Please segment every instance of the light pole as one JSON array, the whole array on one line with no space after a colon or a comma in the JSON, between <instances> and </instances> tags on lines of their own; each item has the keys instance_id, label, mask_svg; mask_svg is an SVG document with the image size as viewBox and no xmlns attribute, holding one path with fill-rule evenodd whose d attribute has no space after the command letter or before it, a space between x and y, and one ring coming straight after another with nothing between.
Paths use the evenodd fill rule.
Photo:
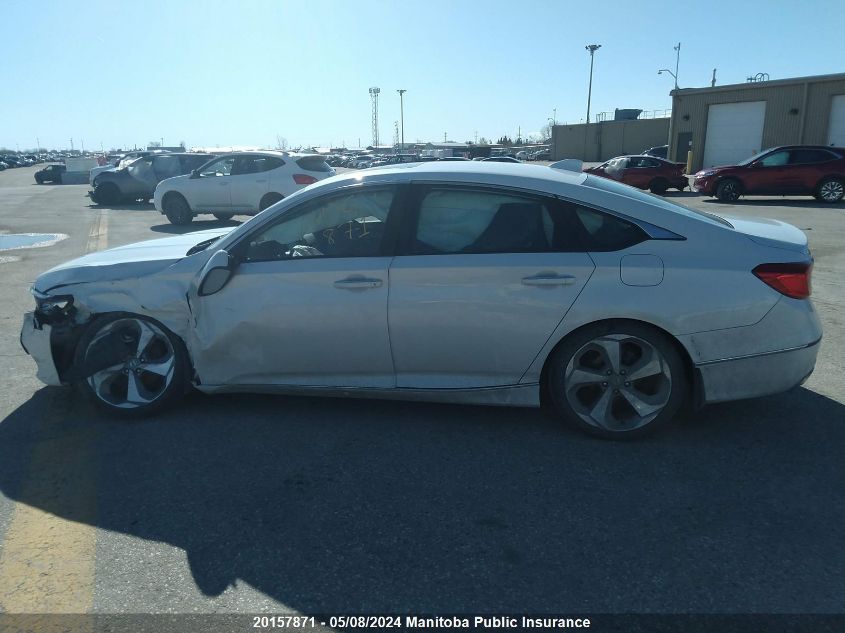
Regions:
<instances>
[{"instance_id":1,"label":"light pole","mask_svg":"<svg viewBox=\"0 0 845 633\"><path fill-rule=\"evenodd\" d=\"M589 124L590 120L590 112L591 92L593 69L594 53L602 46L597 44L590 44L584 48L589 51L591 59L590 66L590 72L588 92L588 101L587 108L586 123Z\"/></svg>"},{"instance_id":2,"label":"light pole","mask_svg":"<svg viewBox=\"0 0 845 633\"><path fill-rule=\"evenodd\" d=\"M658 70L658 75L659 75L665 72L671 75L675 80L675 89L678 89L677 79L677 75L670 70L668 69L662 69Z\"/></svg>"},{"instance_id":3,"label":"light pole","mask_svg":"<svg viewBox=\"0 0 845 633\"><path fill-rule=\"evenodd\" d=\"M404 118L403 95L408 90L404 89L398 89L397 91L400 97L400 120L401 132L400 151L404 151Z\"/></svg>"}]
</instances>

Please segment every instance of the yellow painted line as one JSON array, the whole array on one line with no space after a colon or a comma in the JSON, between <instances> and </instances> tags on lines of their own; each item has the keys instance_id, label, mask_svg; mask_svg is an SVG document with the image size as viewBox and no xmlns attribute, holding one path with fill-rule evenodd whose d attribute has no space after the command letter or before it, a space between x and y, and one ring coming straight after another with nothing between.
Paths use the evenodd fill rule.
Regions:
<instances>
[{"instance_id":1,"label":"yellow painted line","mask_svg":"<svg viewBox=\"0 0 845 633\"><path fill-rule=\"evenodd\" d=\"M89 421L70 419L68 409L72 407L74 396L66 390L54 388L46 416L32 423L39 425L38 436L20 492L13 516L0 550L0 614L30 613L47 614L90 612L93 606L96 542L96 480L94 448L95 428ZM107 217L100 211L89 232L86 252L102 250L107 244ZM61 620L46 618L38 628L48 633L54 624L61 626ZM89 620L76 622L88 630Z\"/></svg>"}]
</instances>

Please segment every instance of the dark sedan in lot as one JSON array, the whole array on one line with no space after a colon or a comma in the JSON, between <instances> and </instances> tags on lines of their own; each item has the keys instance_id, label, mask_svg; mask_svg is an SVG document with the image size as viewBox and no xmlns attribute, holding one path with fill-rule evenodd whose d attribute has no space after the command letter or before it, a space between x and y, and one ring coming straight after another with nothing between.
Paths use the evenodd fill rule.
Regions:
<instances>
[{"instance_id":1,"label":"dark sedan in lot","mask_svg":"<svg viewBox=\"0 0 845 633\"><path fill-rule=\"evenodd\" d=\"M96 204L114 204L122 201L151 200L158 183L165 179L190 173L216 156L214 154L196 153L163 153L140 157L124 168L102 172L95 177L94 190L89 194Z\"/></svg>"},{"instance_id":2,"label":"dark sedan in lot","mask_svg":"<svg viewBox=\"0 0 845 633\"><path fill-rule=\"evenodd\" d=\"M811 195L823 202L832 203L840 202L845 192L845 149L821 146L783 146L766 150L736 165L707 168L695 174L694 189L706 195L713 196L724 202L736 201L741 195Z\"/></svg>"},{"instance_id":3,"label":"dark sedan in lot","mask_svg":"<svg viewBox=\"0 0 845 633\"><path fill-rule=\"evenodd\" d=\"M53 164L45 167L34 174L35 181L39 184L42 184L48 182L60 183L62 174L66 172L66 165Z\"/></svg>"},{"instance_id":4,"label":"dark sedan in lot","mask_svg":"<svg viewBox=\"0 0 845 633\"><path fill-rule=\"evenodd\" d=\"M583 170L588 173L618 181L642 189L647 189L656 194L664 194L670 187L683 191L689 184L684 174L685 164L675 163L652 156L639 155L617 157L598 166Z\"/></svg>"}]
</instances>

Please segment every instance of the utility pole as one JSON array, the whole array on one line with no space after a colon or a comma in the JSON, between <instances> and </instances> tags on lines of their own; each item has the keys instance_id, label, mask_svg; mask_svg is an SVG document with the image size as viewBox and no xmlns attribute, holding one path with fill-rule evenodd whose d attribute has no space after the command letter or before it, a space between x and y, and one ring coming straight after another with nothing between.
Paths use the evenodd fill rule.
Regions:
<instances>
[{"instance_id":1,"label":"utility pole","mask_svg":"<svg viewBox=\"0 0 845 633\"><path fill-rule=\"evenodd\" d=\"M73 140L74 139L70 138L71 152L73 152L74 148L73 144Z\"/></svg>"},{"instance_id":2,"label":"utility pole","mask_svg":"<svg viewBox=\"0 0 845 633\"><path fill-rule=\"evenodd\" d=\"M715 87L716 83L716 73L717 69L715 68L714 67L713 71L711 83L711 87Z\"/></svg>"},{"instance_id":3,"label":"utility pole","mask_svg":"<svg viewBox=\"0 0 845 633\"><path fill-rule=\"evenodd\" d=\"M590 71L588 93L588 101L587 108L586 123L589 124L590 120L590 113L591 93L592 81L593 69L594 55L595 51L602 47L598 44L590 44L585 47L586 50L589 51L591 60L590 61Z\"/></svg>"},{"instance_id":4,"label":"utility pole","mask_svg":"<svg viewBox=\"0 0 845 633\"><path fill-rule=\"evenodd\" d=\"M397 91L400 97L400 112L401 134L401 149L404 150L404 118L403 95L408 90L404 89L398 89Z\"/></svg>"},{"instance_id":5,"label":"utility pole","mask_svg":"<svg viewBox=\"0 0 845 633\"><path fill-rule=\"evenodd\" d=\"M40 141L38 137L36 137L37 145L37 153L40 153Z\"/></svg>"},{"instance_id":6,"label":"utility pole","mask_svg":"<svg viewBox=\"0 0 845 633\"><path fill-rule=\"evenodd\" d=\"M444 143L447 142L447 134L448 133L444 132Z\"/></svg>"},{"instance_id":7,"label":"utility pole","mask_svg":"<svg viewBox=\"0 0 845 633\"><path fill-rule=\"evenodd\" d=\"M553 125L556 125L556 108L553 108Z\"/></svg>"},{"instance_id":8,"label":"utility pole","mask_svg":"<svg viewBox=\"0 0 845 633\"><path fill-rule=\"evenodd\" d=\"M372 145L374 149L377 149L379 142L378 115L378 99L380 92L380 88L376 87L372 87L369 89L372 105Z\"/></svg>"}]
</instances>

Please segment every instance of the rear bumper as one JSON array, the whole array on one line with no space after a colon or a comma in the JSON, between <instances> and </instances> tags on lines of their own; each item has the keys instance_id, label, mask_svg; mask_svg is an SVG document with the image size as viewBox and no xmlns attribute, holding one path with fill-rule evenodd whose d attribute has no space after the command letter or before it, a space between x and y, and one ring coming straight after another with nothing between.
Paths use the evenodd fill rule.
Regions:
<instances>
[{"instance_id":1,"label":"rear bumper","mask_svg":"<svg viewBox=\"0 0 845 633\"><path fill-rule=\"evenodd\" d=\"M703 403L706 404L765 396L789 390L803 383L813 371L821 341L820 338L808 345L766 353L712 361L696 365L695 369L701 381Z\"/></svg>"},{"instance_id":2,"label":"rear bumper","mask_svg":"<svg viewBox=\"0 0 845 633\"><path fill-rule=\"evenodd\" d=\"M20 341L23 348L33 359L37 366L37 378L47 385L58 386L62 384L58 374L52 352L51 339L52 329L50 325L40 323L34 313L25 313L20 337Z\"/></svg>"}]
</instances>

